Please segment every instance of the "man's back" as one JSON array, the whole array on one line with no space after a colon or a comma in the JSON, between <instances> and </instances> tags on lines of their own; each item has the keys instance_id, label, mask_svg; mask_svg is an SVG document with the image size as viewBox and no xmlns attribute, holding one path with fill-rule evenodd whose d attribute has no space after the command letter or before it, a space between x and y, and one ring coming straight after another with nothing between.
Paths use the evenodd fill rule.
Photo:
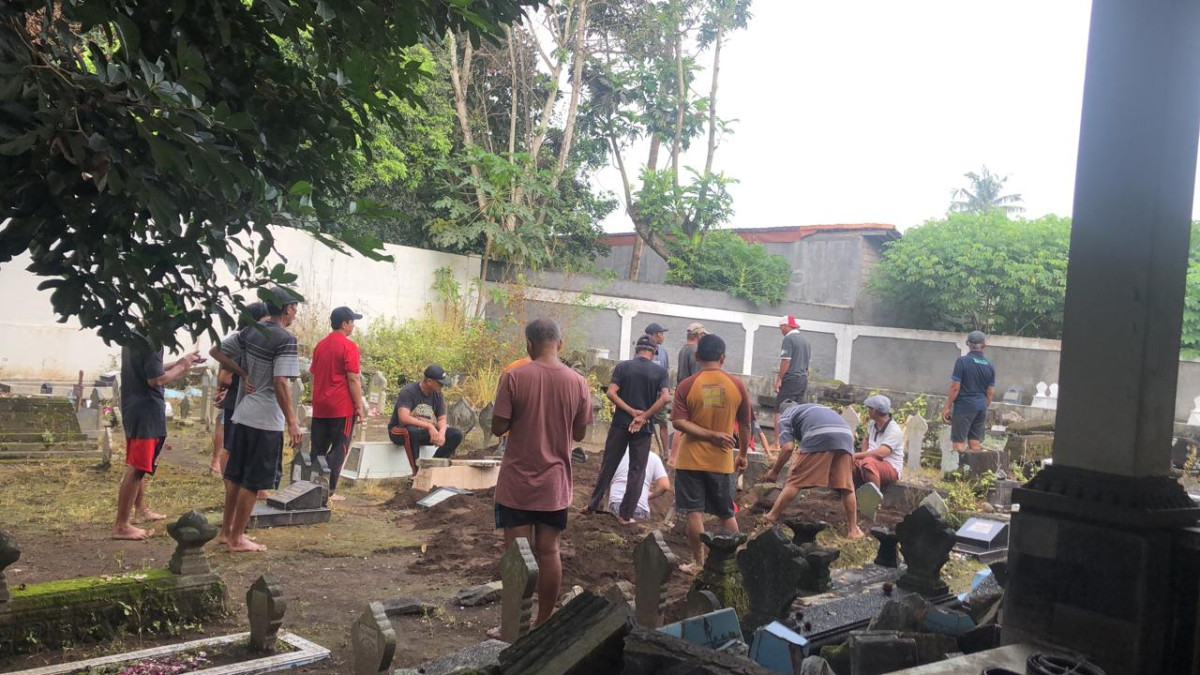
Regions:
<instances>
[{"instance_id":1,"label":"man's back","mask_svg":"<svg viewBox=\"0 0 1200 675\"><path fill-rule=\"evenodd\" d=\"M121 351L122 356L120 394L123 427L127 438L155 438L166 435L165 403L163 386L151 387L148 381L163 376L163 350L145 347L125 346Z\"/></svg>"},{"instance_id":2,"label":"man's back","mask_svg":"<svg viewBox=\"0 0 1200 675\"><path fill-rule=\"evenodd\" d=\"M265 320L257 324L249 326L222 342L221 349L227 356L240 361L247 373L249 382L254 388L254 393L240 397L232 420L236 423L266 431L284 431L285 417L277 402L274 386L274 377L300 377L296 338L280 325L272 321Z\"/></svg>"},{"instance_id":3,"label":"man's back","mask_svg":"<svg viewBox=\"0 0 1200 675\"><path fill-rule=\"evenodd\" d=\"M680 350L678 354L677 372L676 383L679 383L698 372L698 365L695 361L694 357L696 349L696 345L691 343L686 343Z\"/></svg>"},{"instance_id":4,"label":"man's back","mask_svg":"<svg viewBox=\"0 0 1200 675\"><path fill-rule=\"evenodd\" d=\"M809 369L811 357L811 348L808 342L802 335L799 330L792 330L784 337L781 352L781 359L791 359L786 375L791 376L805 375Z\"/></svg>"},{"instance_id":5,"label":"man's back","mask_svg":"<svg viewBox=\"0 0 1200 675\"><path fill-rule=\"evenodd\" d=\"M572 431L575 426L590 423L592 419L591 399L586 382L580 375L564 365L534 361L502 375L497 392L494 415L511 420L508 444L503 458L496 490L496 501L508 507L536 511L556 511L569 507L571 500L571 459Z\"/></svg>"},{"instance_id":6,"label":"man's back","mask_svg":"<svg viewBox=\"0 0 1200 675\"><path fill-rule=\"evenodd\" d=\"M995 368L982 352L974 350L956 360L951 379L960 383L960 389L955 401L955 409L964 411L985 409L987 404L986 397L987 389L995 385Z\"/></svg>"},{"instance_id":7,"label":"man's back","mask_svg":"<svg viewBox=\"0 0 1200 675\"><path fill-rule=\"evenodd\" d=\"M614 369L611 382L619 387L618 395L630 406L638 410L648 410L656 402L664 388L669 388L668 373L660 365L649 359L636 356L634 358L620 362ZM633 421L633 416L618 407L613 413L612 426L627 428ZM641 433L648 434L652 433L652 426L646 424Z\"/></svg>"},{"instance_id":8,"label":"man's back","mask_svg":"<svg viewBox=\"0 0 1200 675\"><path fill-rule=\"evenodd\" d=\"M359 373L360 359L358 347L341 332L335 331L320 341L314 349L310 369L313 376L313 408L312 417L317 418L339 418L348 417L354 414L355 407L350 394L347 373Z\"/></svg>"},{"instance_id":9,"label":"man's back","mask_svg":"<svg viewBox=\"0 0 1200 675\"><path fill-rule=\"evenodd\" d=\"M704 370L678 384L672 409L672 420L689 420L709 430L732 434L736 431L739 422L744 423L748 432L751 421L751 409L749 397L744 385L740 379L721 370ZM676 461L676 468L721 473L733 473L735 451L685 434Z\"/></svg>"}]
</instances>

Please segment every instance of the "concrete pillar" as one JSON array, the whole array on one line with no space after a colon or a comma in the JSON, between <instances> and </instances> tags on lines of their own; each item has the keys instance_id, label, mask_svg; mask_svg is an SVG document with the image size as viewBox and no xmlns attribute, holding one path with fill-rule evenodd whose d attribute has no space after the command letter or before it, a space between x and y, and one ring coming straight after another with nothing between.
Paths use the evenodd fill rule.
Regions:
<instances>
[{"instance_id":1,"label":"concrete pillar","mask_svg":"<svg viewBox=\"0 0 1200 675\"><path fill-rule=\"evenodd\" d=\"M619 356L620 360L627 360L632 358L632 348L633 336L632 321L639 311L626 308L619 308L618 313L621 318L621 324L619 352Z\"/></svg>"},{"instance_id":2,"label":"concrete pillar","mask_svg":"<svg viewBox=\"0 0 1200 675\"><path fill-rule=\"evenodd\" d=\"M1054 462L1013 494L1021 509L1012 519L1005 604L1004 641L1049 642L1085 654L1111 674L1196 673L1197 579L1200 575L1199 510L1168 472L1200 114L1200 2L1180 0L1093 0L1088 50L1062 348Z\"/></svg>"},{"instance_id":3,"label":"concrete pillar","mask_svg":"<svg viewBox=\"0 0 1200 675\"><path fill-rule=\"evenodd\" d=\"M752 365L754 350L754 344L755 334L759 326L757 322L744 321L742 325L745 331L744 351L742 373L746 375L752 375Z\"/></svg>"},{"instance_id":4,"label":"concrete pillar","mask_svg":"<svg viewBox=\"0 0 1200 675\"><path fill-rule=\"evenodd\" d=\"M853 343L858 336L854 326L841 326L835 334L835 354L834 379L844 383L850 383Z\"/></svg>"},{"instance_id":5,"label":"concrete pillar","mask_svg":"<svg viewBox=\"0 0 1200 675\"><path fill-rule=\"evenodd\" d=\"M1096 0L1093 6L1079 150L1065 313L1054 463L1127 476L1164 475L1168 473L1200 118L1200 4L1175 0Z\"/></svg>"}]
</instances>

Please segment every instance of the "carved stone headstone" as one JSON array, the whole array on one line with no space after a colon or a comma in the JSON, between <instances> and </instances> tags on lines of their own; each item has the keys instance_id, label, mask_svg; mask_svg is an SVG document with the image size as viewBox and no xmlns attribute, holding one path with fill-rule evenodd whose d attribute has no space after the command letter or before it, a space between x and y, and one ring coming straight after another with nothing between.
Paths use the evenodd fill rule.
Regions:
<instances>
[{"instance_id":1,"label":"carved stone headstone","mask_svg":"<svg viewBox=\"0 0 1200 675\"><path fill-rule=\"evenodd\" d=\"M824 592L830 589L832 585L830 567L840 556L840 552L837 548L823 547L814 543L801 546L800 551L807 566L798 583L798 587L803 591L814 593Z\"/></svg>"},{"instance_id":2,"label":"carved stone headstone","mask_svg":"<svg viewBox=\"0 0 1200 675\"><path fill-rule=\"evenodd\" d=\"M382 372L376 371L369 380L367 400L369 409L375 411L375 414L379 414L386 405L387 398L386 394L387 388L387 379Z\"/></svg>"},{"instance_id":3,"label":"carved stone headstone","mask_svg":"<svg viewBox=\"0 0 1200 675\"><path fill-rule=\"evenodd\" d=\"M204 515L195 510L191 510L182 516L174 523L167 526L168 533L176 542L176 547L168 566L171 573L183 575L204 574L212 572L202 547L218 535L219 528L209 523Z\"/></svg>"},{"instance_id":4,"label":"carved stone headstone","mask_svg":"<svg viewBox=\"0 0 1200 675\"><path fill-rule=\"evenodd\" d=\"M705 563L692 585L689 594L701 591L711 591L720 603L722 608L733 608L739 617L745 616L749 610L749 601L744 584L744 580L736 559L737 550L747 539L747 534L738 532L720 532L716 534L705 532L701 534L701 540L708 550Z\"/></svg>"},{"instance_id":5,"label":"carved stone headstone","mask_svg":"<svg viewBox=\"0 0 1200 675\"><path fill-rule=\"evenodd\" d=\"M500 559L500 572L503 585L502 598L501 639L511 644L530 630L532 611L532 597L537 586L538 574L538 566L527 538L517 538ZM554 602L555 598L539 598L539 602Z\"/></svg>"},{"instance_id":6,"label":"carved stone headstone","mask_svg":"<svg viewBox=\"0 0 1200 675\"><path fill-rule=\"evenodd\" d=\"M753 538L737 556L749 599L749 613L742 617L743 633L749 634L759 627L774 621L786 618L790 607L798 594L798 583L805 570L806 564L798 548L790 542L779 528L774 527Z\"/></svg>"},{"instance_id":7,"label":"carved stone headstone","mask_svg":"<svg viewBox=\"0 0 1200 675\"><path fill-rule=\"evenodd\" d=\"M464 437L474 428L477 422L476 413L464 399L461 398L448 408L448 420L449 426L460 429Z\"/></svg>"},{"instance_id":8,"label":"carved stone headstone","mask_svg":"<svg viewBox=\"0 0 1200 675\"><path fill-rule=\"evenodd\" d=\"M877 512L883 500L883 495L881 489L871 482L864 482L855 492L858 511L861 515L874 522Z\"/></svg>"},{"instance_id":9,"label":"carved stone headstone","mask_svg":"<svg viewBox=\"0 0 1200 675\"><path fill-rule=\"evenodd\" d=\"M899 559L898 546L899 540L896 534L886 527L875 527L870 529L870 534L879 541L879 546L876 558L873 560L874 564L885 567L895 568L899 566Z\"/></svg>"},{"instance_id":10,"label":"carved stone headstone","mask_svg":"<svg viewBox=\"0 0 1200 675\"><path fill-rule=\"evenodd\" d=\"M857 433L857 429L861 422L861 417L854 405L848 405L842 411L841 415L853 432Z\"/></svg>"},{"instance_id":11,"label":"carved stone headstone","mask_svg":"<svg viewBox=\"0 0 1200 675\"><path fill-rule=\"evenodd\" d=\"M327 498L327 489L312 482L306 481L297 481L282 489L275 492L267 500L268 506L287 511L317 509L323 507Z\"/></svg>"},{"instance_id":12,"label":"carved stone headstone","mask_svg":"<svg viewBox=\"0 0 1200 675\"><path fill-rule=\"evenodd\" d=\"M823 531L829 527L829 523L822 521L811 521L795 519L785 521L785 525L793 532L792 543L797 546L801 546L807 544L815 543L818 535Z\"/></svg>"},{"instance_id":13,"label":"carved stone headstone","mask_svg":"<svg viewBox=\"0 0 1200 675\"><path fill-rule=\"evenodd\" d=\"M13 564L20 558L21 552L16 540L6 533L0 531L0 603L5 603L9 601L11 596L4 573L5 568Z\"/></svg>"},{"instance_id":14,"label":"carved stone headstone","mask_svg":"<svg viewBox=\"0 0 1200 675\"><path fill-rule=\"evenodd\" d=\"M911 473L915 473L920 469L921 463L922 446L929 426L927 421L919 414L909 415L905 428L905 443L904 450L906 454L906 468Z\"/></svg>"},{"instance_id":15,"label":"carved stone headstone","mask_svg":"<svg viewBox=\"0 0 1200 675\"><path fill-rule=\"evenodd\" d=\"M397 637L384 608L381 602L371 602L360 617L351 626L351 646L353 650L354 671L356 675L377 675L390 672L391 663L394 657L397 644Z\"/></svg>"},{"instance_id":16,"label":"carved stone headstone","mask_svg":"<svg viewBox=\"0 0 1200 675\"><path fill-rule=\"evenodd\" d=\"M246 596L246 602L250 628L250 644L252 649L259 651L272 651L287 605L280 588L271 578L263 574L249 589Z\"/></svg>"},{"instance_id":17,"label":"carved stone headstone","mask_svg":"<svg viewBox=\"0 0 1200 675\"><path fill-rule=\"evenodd\" d=\"M942 595L948 592L948 586L940 577L941 569L949 559L949 554L955 543L955 533L933 506L923 503L897 526L896 532L908 571L896 582L900 587L920 593L928 597Z\"/></svg>"},{"instance_id":18,"label":"carved stone headstone","mask_svg":"<svg viewBox=\"0 0 1200 675\"><path fill-rule=\"evenodd\" d=\"M667 583L678 563L660 531L652 531L634 548L635 589L635 612L637 623L654 629L662 625L664 608L666 603Z\"/></svg>"},{"instance_id":19,"label":"carved stone headstone","mask_svg":"<svg viewBox=\"0 0 1200 675\"><path fill-rule=\"evenodd\" d=\"M489 403L481 409L478 414L478 419L479 427L484 439L484 446L489 446L492 436L492 427L494 404Z\"/></svg>"}]
</instances>

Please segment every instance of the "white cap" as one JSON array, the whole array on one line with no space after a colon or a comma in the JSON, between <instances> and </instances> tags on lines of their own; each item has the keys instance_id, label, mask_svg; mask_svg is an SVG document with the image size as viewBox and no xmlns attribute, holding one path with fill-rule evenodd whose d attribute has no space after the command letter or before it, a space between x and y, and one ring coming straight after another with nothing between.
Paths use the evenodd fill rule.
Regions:
<instances>
[{"instance_id":1,"label":"white cap","mask_svg":"<svg viewBox=\"0 0 1200 675\"><path fill-rule=\"evenodd\" d=\"M790 328L798 328L799 325L796 319L793 315L784 315L779 318L778 325L783 326L787 326Z\"/></svg>"}]
</instances>

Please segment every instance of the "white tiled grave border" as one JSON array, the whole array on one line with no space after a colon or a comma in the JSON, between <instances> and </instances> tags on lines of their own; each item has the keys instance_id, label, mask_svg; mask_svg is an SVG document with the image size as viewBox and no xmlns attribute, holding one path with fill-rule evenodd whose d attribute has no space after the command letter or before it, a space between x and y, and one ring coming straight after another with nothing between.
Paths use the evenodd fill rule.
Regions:
<instances>
[{"instance_id":1,"label":"white tiled grave border","mask_svg":"<svg viewBox=\"0 0 1200 675\"><path fill-rule=\"evenodd\" d=\"M254 675L290 669L324 660L330 656L330 650L289 632L279 634L279 639L297 649L296 650L240 663L193 671L194 675ZM206 647L214 647L248 640L249 632L235 634L131 652L93 659L20 671L9 675L66 675L82 671L89 667L94 668L144 660L150 658L160 657Z\"/></svg>"}]
</instances>

